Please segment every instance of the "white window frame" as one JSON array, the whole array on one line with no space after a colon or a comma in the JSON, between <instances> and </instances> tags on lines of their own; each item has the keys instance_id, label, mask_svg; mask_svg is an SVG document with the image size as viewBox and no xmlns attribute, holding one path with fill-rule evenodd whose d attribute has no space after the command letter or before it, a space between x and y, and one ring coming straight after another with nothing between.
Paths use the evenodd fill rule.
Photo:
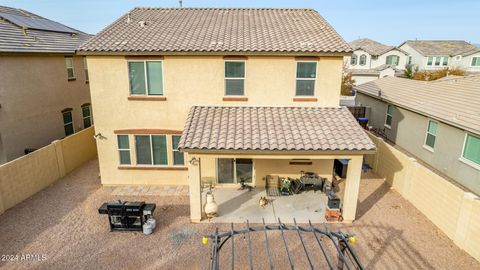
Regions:
<instances>
[{"instance_id":1,"label":"white window frame","mask_svg":"<svg viewBox=\"0 0 480 270\"><path fill-rule=\"evenodd\" d=\"M367 55L366 54L362 54L361 56L360 54L359 61L359 65L361 66L365 66L367 62ZM365 61L362 65L361 60L363 56L365 59Z\"/></svg>"},{"instance_id":2,"label":"white window frame","mask_svg":"<svg viewBox=\"0 0 480 270\"><path fill-rule=\"evenodd\" d=\"M120 166L131 166L132 164L132 153L130 145L131 145L130 139L130 135L128 134L117 134L117 140L118 156L119 160L118 161ZM129 147L130 148L119 148L118 143L118 136L127 136ZM129 152L130 160L130 164L122 164L121 161L121 152L123 151L127 151Z\"/></svg>"},{"instance_id":3,"label":"white window frame","mask_svg":"<svg viewBox=\"0 0 480 270\"><path fill-rule=\"evenodd\" d=\"M165 82L164 69L165 69L163 60L150 60L146 59L144 60L127 60L127 73L129 77L130 75L129 64L130 62L137 63L143 62L144 66L144 78L145 82L146 92L145 94L133 94L131 93L131 89L130 76L128 79L129 83L129 87L128 92L129 90L129 96L137 96L144 97L142 96L165 97L166 95L165 86ZM162 68L162 88L163 94L161 95L155 94L153 95L149 94L148 82L147 77L147 62L161 62Z\"/></svg>"},{"instance_id":4,"label":"white window frame","mask_svg":"<svg viewBox=\"0 0 480 270\"><path fill-rule=\"evenodd\" d=\"M426 134L424 140L423 148L431 152L434 152L434 148L437 141L437 134L435 134L429 133L429 128L430 122L432 122L436 123L437 127L437 130L438 132L439 122L431 119L428 119L426 129ZM428 134L429 134L435 137L435 142L434 147L432 147L426 144L428 136Z\"/></svg>"},{"instance_id":5,"label":"white window frame","mask_svg":"<svg viewBox=\"0 0 480 270\"><path fill-rule=\"evenodd\" d=\"M68 111L63 111L62 114L62 120L64 128L64 133L65 131L65 126L71 124L72 124L73 133L68 135L66 133L65 136L69 136L74 134L76 133L75 128L73 113L73 110L66 110ZM65 123L64 120L64 116L66 113L70 113L71 117L71 122Z\"/></svg>"},{"instance_id":6,"label":"white window frame","mask_svg":"<svg viewBox=\"0 0 480 270\"><path fill-rule=\"evenodd\" d=\"M429 56L427 57L426 58L426 66L430 66L428 67L434 66L435 61L435 57L433 56ZM430 58L432 58L432 60L431 64L428 63Z\"/></svg>"},{"instance_id":7,"label":"white window frame","mask_svg":"<svg viewBox=\"0 0 480 270\"><path fill-rule=\"evenodd\" d=\"M170 162L169 158L168 157L168 147L169 149L168 139L166 134L133 134L134 141L135 145L135 165L138 166L144 166L161 167L165 167L169 166ZM134 136L149 136L149 145L151 152L151 164L138 164L137 156L136 141L136 137ZM167 163L165 164L154 164L153 149L152 140L152 136L165 136L166 144L167 159Z\"/></svg>"},{"instance_id":8,"label":"white window frame","mask_svg":"<svg viewBox=\"0 0 480 270\"><path fill-rule=\"evenodd\" d=\"M352 54L350 61L350 65L353 66L357 65L358 60L358 56L354 53L355 54ZM354 59L355 61L352 63L352 62Z\"/></svg>"},{"instance_id":9,"label":"white window frame","mask_svg":"<svg viewBox=\"0 0 480 270\"><path fill-rule=\"evenodd\" d=\"M388 125L387 122L388 116L390 116L392 120L393 123L393 112L394 106L390 104L387 104L386 112L385 116L385 120L384 125L386 128L391 129L391 125ZM388 109L391 105L392 109L392 114L390 114L388 113Z\"/></svg>"},{"instance_id":10,"label":"white window frame","mask_svg":"<svg viewBox=\"0 0 480 270\"><path fill-rule=\"evenodd\" d=\"M480 65L473 65L474 60L475 58L479 58L480 60L480 56L474 56L473 58L472 56L472 61L470 63L470 67L480 68Z\"/></svg>"},{"instance_id":11,"label":"white window frame","mask_svg":"<svg viewBox=\"0 0 480 270\"><path fill-rule=\"evenodd\" d=\"M478 135L475 135L471 133L467 132L465 135L463 144L462 148L462 152L460 157L459 160L464 163L478 170L480 170L480 164L475 163L475 162L468 159L464 157L465 149L467 138L468 136L479 137Z\"/></svg>"},{"instance_id":12,"label":"white window frame","mask_svg":"<svg viewBox=\"0 0 480 270\"><path fill-rule=\"evenodd\" d=\"M87 118L90 118L90 127L93 126L92 108L91 105L85 105L81 106L82 115L82 119L84 127L85 129L85 124L84 120ZM83 113L83 109L84 107L88 107L89 109L89 114L90 112L89 116L85 117L85 115Z\"/></svg>"},{"instance_id":13,"label":"white window frame","mask_svg":"<svg viewBox=\"0 0 480 270\"><path fill-rule=\"evenodd\" d=\"M74 65L73 56L66 56L65 59L66 63L67 75L67 79L70 80L74 80L76 79L75 74ZM70 77L69 78L68 72L69 68L70 69L72 70L72 75L74 76ZM68 59L72 60L71 61L71 67L69 67L69 63Z\"/></svg>"},{"instance_id":14,"label":"white window frame","mask_svg":"<svg viewBox=\"0 0 480 270\"><path fill-rule=\"evenodd\" d=\"M184 158L184 163L182 164L175 164L175 152L181 152L177 149L179 148L174 148L173 141L174 139L172 138L177 137L181 137L181 135L171 135L170 138L171 136L171 140L172 156L172 165L175 166L185 166L185 155L186 154L182 153Z\"/></svg>"},{"instance_id":15,"label":"white window frame","mask_svg":"<svg viewBox=\"0 0 480 270\"><path fill-rule=\"evenodd\" d=\"M224 96L227 97L245 97L247 94L246 84L247 70L247 61L243 60L231 60L225 59L227 60L224 60L223 68L224 82ZM226 63L228 62L243 62L244 64L244 77L226 77ZM243 80L244 89L243 90L243 95L227 95L227 80Z\"/></svg>"},{"instance_id":16,"label":"white window frame","mask_svg":"<svg viewBox=\"0 0 480 270\"><path fill-rule=\"evenodd\" d=\"M295 88L294 86L295 92L295 97L315 97L316 95L316 91L317 82L316 82L318 75L318 61L305 61L301 60L303 61L295 61ZM315 63L315 78L297 78L298 67L298 63ZM314 85L313 94L311 95L297 95L297 81L299 80L312 80L314 81Z\"/></svg>"},{"instance_id":17,"label":"white window frame","mask_svg":"<svg viewBox=\"0 0 480 270\"><path fill-rule=\"evenodd\" d=\"M395 65L395 66L399 65L400 59L401 58L397 55L393 54L386 56L386 64L388 64L388 61L389 57L397 59L397 64L389 64L391 65Z\"/></svg>"},{"instance_id":18,"label":"white window frame","mask_svg":"<svg viewBox=\"0 0 480 270\"><path fill-rule=\"evenodd\" d=\"M89 83L89 76L88 72L87 57L85 56L83 56L84 71L85 83Z\"/></svg>"}]
</instances>

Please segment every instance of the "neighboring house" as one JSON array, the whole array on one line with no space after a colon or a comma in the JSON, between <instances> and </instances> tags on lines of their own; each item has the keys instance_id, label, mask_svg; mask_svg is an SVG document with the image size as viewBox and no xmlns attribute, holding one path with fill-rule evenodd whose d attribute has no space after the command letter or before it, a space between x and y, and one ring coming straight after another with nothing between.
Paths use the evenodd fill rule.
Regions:
<instances>
[{"instance_id":1,"label":"neighboring house","mask_svg":"<svg viewBox=\"0 0 480 270\"><path fill-rule=\"evenodd\" d=\"M375 128L384 131L388 140L394 143L437 170L475 193L480 194L480 75L475 76L459 77L428 82L397 78L386 78L371 82L355 87L357 94L356 101L358 106L367 106L369 124Z\"/></svg>"},{"instance_id":2,"label":"neighboring house","mask_svg":"<svg viewBox=\"0 0 480 270\"><path fill-rule=\"evenodd\" d=\"M92 124L92 113L90 102L87 67L83 58L75 54L75 49L90 36L82 32L23 10L14 8L0 6L0 164L17 158L35 149L40 148Z\"/></svg>"},{"instance_id":3,"label":"neighboring house","mask_svg":"<svg viewBox=\"0 0 480 270\"><path fill-rule=\"evenodd\" d=\"M450 67L460 68L465 70L468 72L480 72L480 49L474 45L462 40L407 40L398 47L409 54L407 63L412 65L420 70L432 70Z\"/></svg>"},{"instance_id":4,"label":"neighboring house","mask_svg":"<svg viewBox=\"0 0 480 270\"><path fill-rule=\"evenodd\" d=\"M353 50L354 50L352 55L345 58L347 71L352 73L352 77L355 81L355 85L359 85L379 78L390 76L397 76L402 75L406 64L406 53L394 46L388 46L380 43L373 40L364 38L365 39L358 39L349 43Z\"/></svg>"},{"instance_id":5,"label":"neighboring house","mask_svg":"<svg viewBox=\"0 0 480 270\"><path fill-rule=\"evenodd\" d=\"M190 185L191 221L199 221L202 217L201 182L213 179L214 183L230 186L246 181L259 188L264 188L266 176L271 174L298 177L301 171L311 171L331 180L334 158L350 159L343 202L344 220L354 220L363 155L372 152L375 147L347 110L339 105L343 58L351 53L350 47L315 10L308 9L134 8L80 47L79 53L86 55L90 73L92 101L95 108L95 131L105 139L97 141L102 185Z\"/></svg>"}]
</instances>

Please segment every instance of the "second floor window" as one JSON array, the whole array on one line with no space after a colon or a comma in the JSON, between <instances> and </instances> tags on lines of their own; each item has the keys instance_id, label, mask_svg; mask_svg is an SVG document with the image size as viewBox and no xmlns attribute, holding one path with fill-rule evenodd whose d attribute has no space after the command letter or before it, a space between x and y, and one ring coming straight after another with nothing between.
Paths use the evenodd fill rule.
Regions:
<instances>
[{"instance_id":1,"label":"second floor window","mask_svg":"<svg viewBox=\"0 0 480 270\"><path fill-rule=\"evenodd\" d=\"M135 139L136 155L137 164L142 165L168 165L167 153L166 135L135 135Z\"/></svg>"},{"instance_id":2,"label":"second floor window","mask_svg":"<svg viewBox=\"0 0 480 270\"><path fill-rule=\"evenodd\" d=\"M480 57L473 57L472 60L471 66L478 67L480 67Z\"/></svg>"},{"instance_id":3,"label":"second floor window","mask_svg":"<svg viewBox=\"0 0 480 270\"><path fill-rule=\"evenodd\" d=\"M89 78L88 71L87 61L86 57L83 57L84 70L85 82L87 83L89 82Z\"/></svg>"},{"instance_id":4,"label":"second floor window","mask_svg":"<svg viewBox=\"0 0 480 270\"><path fill-rule=\"evenodd\" d=\"M366 58L367 58L365 54L362 54L360 57L359 64L363 66L364 65L366 65Z\"/></svg>"},{"instance_id":5,"label":"second floor window","mask_svg":"<svg viewBox=\"0 0 480 270\"><path fill-rule=\"evenodd\" d=\"M74 70L73 61L73 57L65 57L66 63L67 72L67 76L68 80L73 80L75 79Z\"/></svg>"},{"instance_id":6,"label":"second floor window","mask_svg":"<svg viewBox=\"0 0 480 270\"><path fill-rule=\"evenodd\" d=\"M62 112L63 116L63 122L64 126L65 136L68 136L74 133L74 126L72 112L71 110L67 110Z\"/></svg>"},{"instance_id":7,"label":"second floor window","mask_svg":"<svg viewBox=\"0 0 480 270\"><path fill-rule=\"evenodd\" d=\"M243 96L245 93L245 61L225 61L225 96Z\"/></svg>"},{"instance_id":8,"label":"second floor window","mask_svg":"<svg viewBox=\"0 0 480 270\"><path fill-rule=\"evenodd\" d=\"M314 96L314 93L316 76L317 62L297 62L296 83L296 96Z\"/></svg>"},{"instance_id":9,"label":"second floor window","mask_svg":"<svg viewBox=\"0 0 480 270\"><path fill-rule=\"evenodd\" d=\"M386 64L391 65L398 65L399 63L399 56L394 55L390 55L386 57Z\"/></svg>"},{"instance_id":10,"label":"second floor window","mask_svg":"<svg viewBox=\"0 0 480 270\"><path fill-rule=\"evenodd\" d=\"M351 65L356 65L357 63L357 56L356 54L352 54L350 62Z\"/></svg>"},{"instance_id":11,"label":"second floor window","mask_svg":"<svg viewBox=\"0 0 480 270\"><path fill-rule=\"evenodd\" d=\"M163 95L163 80L162 61L129 61L128 64L130 91L130 95Z\"/></svg>"},{"instance_id":12,"label":"second floor window","mask_svg":"<svg viewBox=\"0 0 480 270\"><path fill-rule=\"evenodd\" d=\"M82 116L83 120L84 128L87 128L91 126L92 124L91 112L91 108L90 105L82 105Z\"/></svg>"}]
</instances>

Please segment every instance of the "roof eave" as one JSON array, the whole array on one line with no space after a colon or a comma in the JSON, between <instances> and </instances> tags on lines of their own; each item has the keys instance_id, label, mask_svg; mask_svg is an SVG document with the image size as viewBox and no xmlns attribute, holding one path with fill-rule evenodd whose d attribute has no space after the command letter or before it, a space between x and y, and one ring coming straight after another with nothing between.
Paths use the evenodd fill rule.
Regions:
<instances>
[{"instance_id":1,"label":"roof eave","mask_svg":"<svg viewBox=\"0 0 480 270\"><path fill-rule=\"evenodd\" d=\"M217 51L213 52L197 51L181 51L177 52L167 51L153 51L149 52L127 51L92 51L78 50L77 53L78 55L93 56L136 56L134 55L147 56L159 55L168 56L195 55L209 55L213 56L236 55L252 55L275 56L336 56L341 57L346 56L350 56L352 52L287 52L272 52L260 51L256 52L252 51L247 52L243 51Z\"/></svg>"},{"instance_id":2,"label":"roof eave","mask_svg":"<svg viewBox=\"0 0 480 270\"><path fill-rule=\"evenodd\" d=\"M299 156L332 155L354 155L375 154L377 149L349 150L295 150L297 151L289 150L246 150L224 149L208 149L186 148L179 148L180 152L185 152L191 154L213 154L236 155L256 155L260 156L265 155L272 155Z\"/></svg>"}]
</instances>

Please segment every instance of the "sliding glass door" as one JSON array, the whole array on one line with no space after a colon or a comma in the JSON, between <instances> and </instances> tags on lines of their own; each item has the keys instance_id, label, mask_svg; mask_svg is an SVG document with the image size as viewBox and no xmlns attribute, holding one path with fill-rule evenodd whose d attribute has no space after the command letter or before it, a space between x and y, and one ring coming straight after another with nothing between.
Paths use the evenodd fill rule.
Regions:
<instances>
[{"instance_id":1,"label":"sliding glass door","mask_svg":"<svg viewBox=\"0 0 480 270\"><path fill-rule=\"evenodd\" d=\"M243 181L250 183L252 182L253 172L253 161L250 159L230 159L218 158L217 161L217 175L218 183L239 183Z\"/></svg>"}]
</instances>

